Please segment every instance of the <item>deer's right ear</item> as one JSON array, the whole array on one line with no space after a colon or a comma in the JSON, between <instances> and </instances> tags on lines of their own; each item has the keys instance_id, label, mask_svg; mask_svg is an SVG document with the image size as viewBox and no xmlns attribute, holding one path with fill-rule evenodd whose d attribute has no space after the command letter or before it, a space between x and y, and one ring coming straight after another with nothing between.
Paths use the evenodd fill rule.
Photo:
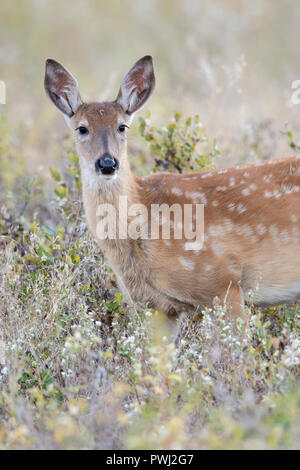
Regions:
<instances>
[{"instance_id":1,"label":"deer's right ear","mask_svg":"<svg viewBox=\"0 0 300 470\"><path fill-rule=\"evenodd\" d=\"M59 63L52 59L47 59L46 62L45 78L44 83L46 92L53 103L66 117L70 118L74 115L78 108L82 103L79 93L77 80Z\"/></svg>"}]
</instances>

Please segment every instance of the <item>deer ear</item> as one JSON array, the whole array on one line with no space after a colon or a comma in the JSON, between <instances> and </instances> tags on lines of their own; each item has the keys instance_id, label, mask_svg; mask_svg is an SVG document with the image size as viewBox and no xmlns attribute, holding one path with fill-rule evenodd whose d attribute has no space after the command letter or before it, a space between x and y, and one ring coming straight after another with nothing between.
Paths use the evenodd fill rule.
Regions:
<instances>
[{"instance_id":1,"label":"deer ear","mask_svg":"<svg viewBox=\"0 0 300 470\"><path fill-rule=\"evenodd\" d=\"M54 104L65 116L70 118L74 115L78 108L82 103L79 93L77 80L59 63L52 59L47 59L46 62L45 78L44 82L46 93Z\"/></svg>"},{"instance_id":2,"label":"deer ear","mask_svg":"<svg viewBox=\"0 0 300 470\"><path fill-rule=\"evenodd\" d=\"M142 107L151 95L155 85L155 79L152 58L151 56L144 56L133 66L123 79L117 99L117 101L122 107L125 112L130 115L134 113Z\"/></svg>"}]
</instances>

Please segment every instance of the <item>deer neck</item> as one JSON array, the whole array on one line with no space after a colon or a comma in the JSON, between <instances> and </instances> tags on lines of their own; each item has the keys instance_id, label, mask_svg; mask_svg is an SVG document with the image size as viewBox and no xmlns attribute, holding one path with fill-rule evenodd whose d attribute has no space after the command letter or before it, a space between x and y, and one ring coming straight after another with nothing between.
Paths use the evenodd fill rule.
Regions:
<instances>
[{"instance_id":1,"label":"deer neck","mask_svg":"<svg viewBox=\"0 0 300 470\"><path fill-rule=\"evenodd\" d=\"M83 171L82 176L83 182L82 186L83 190L83 198L88 225L93 235L108 258L110 263L114 268L128 262L127 257L133 253L136 240L133 240L128 237L124 238L119 238L118 230L116 239L99 239L98 224L101 218L99 215L99 207L109 205L113 207L116 215L117 224L120 217L120 212L124 211L124 206L121 201L126 202L128 209L132 204L141 203L138 179L133 176L128 163L121 176L112 181L104 181L97 175L93 175L93 186L91 181ZM128 216L122 213L123 219Z\"/></svg>"}]
</instances>

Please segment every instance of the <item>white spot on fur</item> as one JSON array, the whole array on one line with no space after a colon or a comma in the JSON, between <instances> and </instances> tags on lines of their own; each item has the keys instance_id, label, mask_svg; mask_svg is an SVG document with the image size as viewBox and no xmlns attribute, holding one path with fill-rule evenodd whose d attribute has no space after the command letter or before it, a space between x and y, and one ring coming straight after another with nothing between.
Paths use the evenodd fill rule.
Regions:
<instances>
[{"instance_id":1,"label":"white spot on fur","mask_svg":"<svg viewBox=\"0 0 300 470\"><path fill-rule=\"evenodd\" d=\"M212 245L212 249L214 253L217 257L221 257L224 253L226 250L226 245L224 243L217 241L215 241Z\"/></svg>"},{"instance_id":2,"label":"white spot on fur","mask_svg":"<svg viewBox=\"0 0 300 470\"><path fill-rule=\"evenodd\" d=\"M221 236L223 235L223 229L222 225L210 225L208 231L210 235L214 237Z\"/></svg>"},{"instance_id":3,"label":"white spot on fur","mask_svg":"<svg viewBox=\"0 0 300 470\"><path fill-rule=\"evenodd\" d=\"M201 203L205 205L206 203L207 205L207 199L204 193L202 193L200 197L200 199Z\"/></svg>"},{"instance_id":4,"label":"white spot on fur","mask_svg":"<svg viewBox=\"0 0 300 470\"><path fill-rule=\"evenodd\" d=\"M295 225L292 229L292 232L294 236L299 237L300 235L300 231L298 227L296 226Z\"/></svg>"},{"instance_id":5,"label":"white spot on fur","mask_svg":"<svg viewBox=\"0 0 300 470\"><path fill-rule=\"evenodd\" d=\"M171 189L171 193L175 195L180 196L183 194L181 190L181 189L174 187Z\"/></svg>"},{"instance_id":6,"label":"white spot on fur","mask_svg":"<svg viewBox=\"0 0 300 470\"><path fill-rule=\"evenodd\" d=\"M257 227L257 231L259 235L261 235L265 234L267 230L265 226L262 224L258 224Z\"/></svg>"},{"instance_id":7,"label":"white spot on fur","mask_svg":"<svg viewBox=\"0 0 300 470\"><path fill-rule=\"evenodd\" d=\"M273 224L269 227L269 231L272 237L277 240L279 237L279 232L278 227L274 224Z\"/></svg>"},{"instance_id":8,"label":"white spot on fur","mask_svg":"<svg viewBox=\"0 0 300 470\"><path fill-rule=\"evenodd\" d=\"M235 203L229 203L227 207L229 211L233 211L235 208Z\"/></svg>"},{"instance_id":9,"label":"white spot on fur","mask_svg":"<svg viewBox=\"0 0 300 470\"><path fill-rule=\"evenodd\" d=\"M213 207L214 206L215 207L219 206L219 202L215 200L212 202Z\"/></svg>"},{"instance_id":10,"label":"white spot on fur","mask_svg":"<svg viewBox=\"0 0 300 470\"><path fill-rule=\"evenodd\" d=\"M252 235L252 230L250 226L245 224L245 225L236 226L236 230L235 228L237 234L240 235L244 236L248 238Z\"/></svg>"},{"instance_id":11,"label":"white spot on fur","mask_svg":"<svg viewBox=\"0 0 300 470\"><path fill-rule=\"evenodd\" d=\"M194 261L186 259L187 258L179 257L179 260L181 264L186 270L191 271L194 269L195 265Z\"/></svg>"},{"instance_id":12,"label":"white spot on fur","mask_svg":"<svg viewBox=\"0 0 300 470\"><path fill-rule=\"evenodd\" d=\"M227 189L227 187L225 186L217 186L216 189L216 191L226 191Z\"/></svg>"},{"instance_id":13,"label":"white spot on fur","mask_svg":"<svg viewBox=\"0 0 300 470\"><path fill-rule=\"evenodd\" d=\"M198 242L186 242L184 246L184 249L187 251L194 251L198 252L202 249L203 245L202 243Z\"/></svg>"},{"instance_id":14,"label":"white spot on fur","mask_svg":"<svg viewBox=\"0 0 300 470\"><path fill-rule=\"evenodd\" d=\"M266 183L269 183L270 182L272 178L272 174L267 174L269 175L265 175L264 178L263 178Z\"/></svg>"},{"instance_id":15,"label":"white spot on fur","mask_svg":"<svg viewBox=\"0 0 300 470\"><path fill-rule=\"evenodd\" d=\"M200 200L202 204L207 204L207 200L205 195L204 193L196 192L186 192L185 195L188 199L189 198L193 199L194 204L195 203L198 201L194 201L197 199Z\"/></svg>"},{"instance_id":16,"label":"white spot on fur","mask_svg":"<svg viewBox=\"0 0 300 470\"><path fill-rule=\"evenodd\" d=\"M229 219L225 219L224 226L225 230L228 232L232 231L234 226L231 220Z\"/></svg>"},{"instance_id":17,"label":"white spot on fur","mask_svg":"<svg viewBox=\"0 0 300 470\"><path fill-rule=\"evenodd\" d=\"M282 194L278 189L276 189L272 192L268 190L265 191L264 194L266 198L271 198L273 197L277 199L281 198ZM294 191L289 189L288 192L289 190L288 194L289 194ZM286 192L286 190L283 190L283 192Z\"/></svg>"},{"instance_id":18,"label":"white spot on fur","mask_svg":"<svg viewBox=\"0 0 300 470\"><path fill-rule=\"evenodd\" d=\"M246 213L246 209L244 205L242 204L238 204L237 208L237 212L240 214L244 213L245 211Z\"/></svg>"},{"instance_id":19,"label":"white spot on fur","mask_svg":"<svg viewBox=\"0 0 300 470\"><path fill-rule=\"evenodd\" d=\"M249 188L246 188L242 190L242 195L246 196L250 195L250 191Z\"/></svg>"},{"instance_id":20,"label":"white spot on fur","mask_svg":"<svg viewBox=\"0 0 300 470\"><path fill-rule=\"evenodd\" d=\"M255 191L257 188L257 186L256 185L252 183L249 187L242 190L242 194L245 196L246 196L250 195L251 191Z\"/></svg>"},{"instance_id":21,"label":"white spot on fur","mask_svg":"<svg viewBox=\"0 0 300 470\"><path fill-rule=\"evenodd\" d=\"M290 241L290 236L287 230L286 229L284 230L280 233L280 238L282 243L286 243Z\"/></svg>"},{"instance_id":22,"label":"white spot on fur","mask_svg":"<svg viewBox=\"0 0 300 470\"><path fill-rule=\"evenodd\" d=\"M212 176L212 173L210 172L208 173L207 173L201 176L202 179L204 179L210 176Z\"/></svg>"}]
</instances>

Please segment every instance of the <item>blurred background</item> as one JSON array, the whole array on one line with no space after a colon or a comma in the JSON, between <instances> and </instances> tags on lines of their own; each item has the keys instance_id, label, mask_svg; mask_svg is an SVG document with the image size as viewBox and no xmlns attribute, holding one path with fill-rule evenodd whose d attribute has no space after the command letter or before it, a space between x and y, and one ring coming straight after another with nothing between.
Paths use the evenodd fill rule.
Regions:
<instances>
[{"instance_id":1,"label":"blurred background","mask_svg":"<svg viewBox=\"0 0 300 470\"><path fill-rule=\"evenodd\" d=\"M151 109L151 122L157 126L165 125L171 121L174 111L181 111L184 116L199 114L209 138L216 138L221 154L218 165L222 166L289 153L289 149L281 133L286 124L297 133L300 120L300 106L291 105L291 83L300 77L299 31L300 5L296 0L273 2L266 0L188 0L138 0L79 0L75 2L68 0L2 0L0 6L0 79L7 83L7 104L0 107L0 115L16 144L22 145L23 169L48 174L47 167L60 164L59 141L69 134L63 120L45 96L43 85L45 57L52 57L63 63L78 79L82 96L87 100L108 100L116 96L122 77L138 58L146 54L153 54L157 83L156 90L142 115ZM140 140L134 129L131 133L131 146Z\"/></svg>"}]
</instances>

